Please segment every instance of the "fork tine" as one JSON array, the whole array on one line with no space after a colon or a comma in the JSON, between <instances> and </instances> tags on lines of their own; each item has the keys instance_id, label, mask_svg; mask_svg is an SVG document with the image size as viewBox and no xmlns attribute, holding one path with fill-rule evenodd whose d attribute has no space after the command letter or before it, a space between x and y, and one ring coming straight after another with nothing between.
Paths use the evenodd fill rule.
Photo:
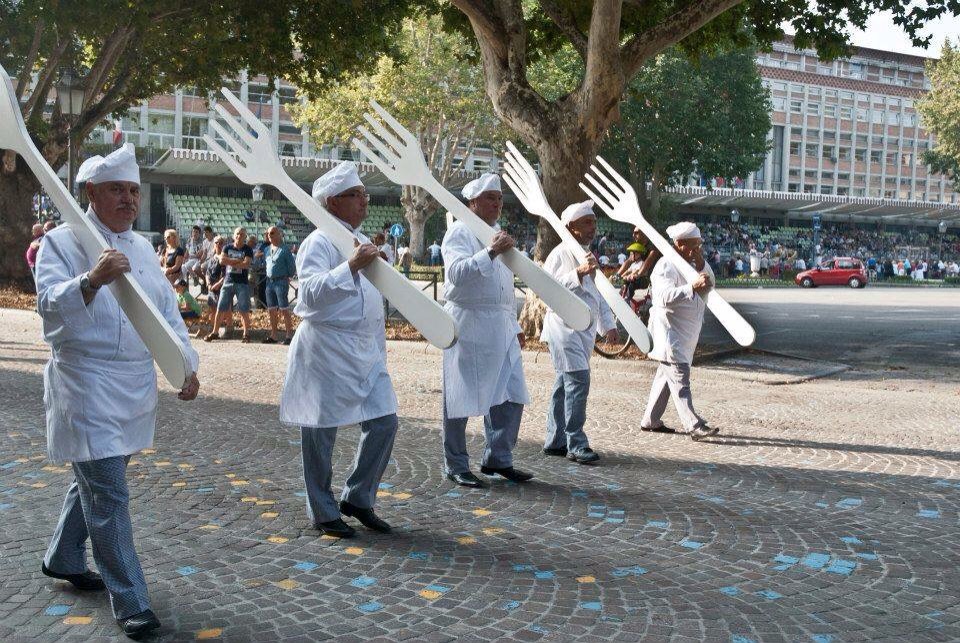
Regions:
<instances>
[{"instance_id":1,"label":"fork tine","mask_svg":"<svg viewBox=\"0 0 960 643\"><path fill-rule=\"evenodd\" d=\"M248 151L243 146L243 142L242 142L233 136L218 122L214 120L209 122L209 127L217 133L224 140L224 144L233 150L239 150L245 153Z\"/></svg>"},{"instance_id":2,"label":"fork tine","mask_svg":"<svg viewBox=\"0 0 960 643\"><path fill-rule=\"evenodd\" d=\"M612 209L605 201L594 194L592 190L587 187L584 183L580 182L579 186L584 193L606 214L610 216Z\"/></svg>"},{"instance_id":3,"label":"fork tine","mask_svg":"<svg viewBox=\"0 0 960 643\"><path fill-rule=\"evenodd\" d=\"M523 206L532 214L538 214L528 207L528 201L526 196L519 188L509 176L505 174L503 177L504 181L514 193Z\"/></svg>"},{"instance_id":4,"label":"fork tine","mask_svg":"<svg viewBox=\"0 0 960 643\"><path fill-rule=\"evenodd\" d=\"M589 173L584 175L588 182L592 184L597 193L603 196L605 202L615 205L620 200L609 191L591 174Z\"/></svg>"},{"instance_id":5,"label":"fork tine","mask_svg":"<svg viewBox=\"0 0 960 643\"><path fill-rule=\"evenodd\" d=\"M244 126L240 123L220 104L215 104L215 109L224 121L252 150L256 142L256 138L248 132ZM227 137L220 134L226 139Z\"/></svg>"},{"instance_id":6,"label":"fork tine","mask_svg":"<svg viewBox=\"0 0 960 643\"><path fill-rule=\"evenodd\" d=\"M218 156L224 163L234 174L238 174L245 169L235 158L208 134L204 134L203 138L209 148L217 154Z\"/></svg>"},{"instance_id":7,"label":"fork tine","mask_svg":"<svg viewBox=\"0 0 960 643\"><path fill-rule=\"evenodd\" d=\"M522 159L517 159L508 149L505 155L505 160L504 167L512 173L512 177L516 182L525 186L534 186L537 182L536 177L531 177L530 173L524 168Z\"/></svg>"},{"instance_id":8,"label":"fork tine","mask_svg":"<svg viewBox=\"0 0 960 643\"><path fill-rule=\"evenodd\" d=\"M357 138L353 138L352 141L355 146L361 151L361 153L367 157L369 161L375 164L383 163L389 165L391 164L372 151L364 142Z\"/></svg>"},{"instance_id":9,"label":"fork tine","mask_svg":"<svg viewBox=\"0 0 960 643\"><path fill-rule=\"evenodd\" d=\"M365 113L363 117L377 133L382 140L399 152L404 149L405 145L379 121L374 118L371 114Z\"/></svg>"},{"instance_id":10,"label":"fork tine","mask_svg":"<svg viewBox=\"0 0 960 643\"><path fill-rule=\"evenodd\" d=\"M606 169L610 176L618 182L623 190L626 191L630 186L628 181L620 174L602 157L598 155L596 158L599 163Z\"/></svg>"},{"instance_id":11,"label":"fork tine","mask_svg":"<svg viewBox=\"0 0 960 643\"><path fill-rule=\"evenodd\" d=\"M504 165L504 172L502 176L508 183L514 193L518 195L518 198L522 197L521 200L525 200L527 197L527 191L519 186L525 185L522 180L516 176L515 171L508 165Z\"/></svg>"},{"instance_id":12,"label":"fork tine","mask_svg":"<svg viewBox=\"0 0 960 643\"><path fill-rule=\"evenodd\" d=\"M620 200L618 199L625 194L623 188L615 184L614 181L598 168L594 164L589 167L596 175L600 179L601 179L613 197L612 201Z\"/></svg>"},{"instance_id":13,"label":"fork tine","mask_svg":"<svg viewBox=\"0 0 960 643\"><path fill-rule=\"evenodd\" d=\"M509 139L506 143L509 153L515 158L517 163L525 172L528 176L528 178L535 178L539 180L532 166L513 143Z\"/></svg>"},{"instance_id":14,"label":"fork tine","mask_svg":"<svg viewBox=\"0 0 960 643\"><path fill-rule=\"evenodd\" d=\"M396 165L399 161L398 155L382 141L362 126L358 126L358 130L371 145L376 148L384 160L392 165Z\"/></svg>"},{"instance_id":15,"label":"fork tine","mask_svg":"<svg viewBox=\"0 0 960 643\"><path fill-rule=\"evenodd\" d=\"M221 88L221 92L236 110L242 119L257 132L257 134L264 137L270 141L270 132L262 122L250 111L248 107L235 96L232 91L226 88Z\"/></svg>"},{"instance_id":16,"label":"fork tine","mask_svg":"<svg viewBox=\"0 0 960 643\"><path fill-rule=\"evenodd\" d=\"M415 136L404 127L386 110L381 106L375 100L371 100L369 104L392 128L407 144L419 144Z\"/></svg>"}]
</instances>

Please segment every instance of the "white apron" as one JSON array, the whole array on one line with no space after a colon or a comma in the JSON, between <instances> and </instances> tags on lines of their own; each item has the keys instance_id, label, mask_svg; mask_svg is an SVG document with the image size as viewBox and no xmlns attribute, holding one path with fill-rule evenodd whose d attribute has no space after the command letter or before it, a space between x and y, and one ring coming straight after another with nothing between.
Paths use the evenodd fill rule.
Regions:
<instances>
[{"instance_id":1,"label":"white apron","mask_svg":"<svg viewBox=\"0 0 960 643\"><path fill-rule=\"evenodd\" d=\"M458 343L443 352L443 386L447 418L475 417L487 414L490 408L507 401L528 405L529 397L524 378L520 348L517 336L521 331L517 318L513 273L500 261L490 259L485 247L462 223L457 222L449 228L441 244L446 274L445 288L446 308L458 325Z\"/></svg>"}]
</instances>

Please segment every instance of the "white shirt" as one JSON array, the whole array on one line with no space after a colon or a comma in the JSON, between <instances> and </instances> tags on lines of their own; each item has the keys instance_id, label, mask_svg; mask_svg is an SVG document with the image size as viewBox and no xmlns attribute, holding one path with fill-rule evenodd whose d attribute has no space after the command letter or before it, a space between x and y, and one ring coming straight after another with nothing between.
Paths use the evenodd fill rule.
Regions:
<instances>
[{"instance_id":1,"label":"white shirt","mask_svg":"<svg viewBox=\"0 0 960 643\"><path fill-rule=\"evenodd\" d=\"M397 412L397 401L386 366L386 353L383 300L378 290L361 274L354 275L349 268L346 259L320 230L315 230L304 240L296 257L297 273L299 277L299 298L293 312L302 319L291 343L280 405L281 423L298 426L333 428L377 418ZM364 244L370 240L355 229L354 233Z\"/></svg>"},{"instance_id":2,"label":"white shirt","mask_svg":"<svg viewBox=\"0 0 960 643\"><path fill-rule=\"evenodd\" d=\"M577 267L582 263L570 249L562 244L555 247L548 256L543 269L553 276L563 285L579 297L591 308L592 316L597 323L584 331L575 331L564 323L562 319L551 310L547 309L540 340L547 343L556 372L570 372L590 369L589 361L592 354L597 333L604 334L608 331L616 328L616 322L609 307L600 294L591 275L584 276L581 282L577 274Z\"/></svg>"},{"instance_id":3,"label":"white shirt","mask_svg":"<svg viewBox=\"0 0 960 643\"><path fill-rule=\"evenodd\" d=\"M648 326L653 342L653 348L649 354L651 358L662 362L690 364L699 338L706 306L702 298L695 293L691 285L686 283L679 271L668 260L659 260L652 273L650 289L652 304ZM714 280L712 268L705 261L703 270Z\"/></svg>"},{"instance_id":4,"label":"white shirt","mask_svg":"<svg viewBox=\"0 0 960 643\"><path fill-rule=\"evenodd\" d=\"M156 374L153 358L107 286L101 288L88 306L84 302L79 283L81 276L93 267L68 223L45 234L37 259L38 311L41 315L44 340L51 345L52 355L44 370L44 401L46 412L48 455L53 462L86 461L128 455L152 446L156 421L157 391ZM113 232L99 221L91 208L87 214L103 235L109 246L121 252L129 259L132 275L176 333L195 373L200 359L190 343L186 328L178 310L176 295L158 263L153 249L146 239L133 231Z\"/></svg>"},{"instance_id":5,"label":"white shirt","mask_svg":"<svg viewBox=\"0 0 960 643\"><path fill-rule=\"evenodd\" d=\"M448 228L442 243L442 252L446 270L445 293L446 301L445 308L456 321L459 331L458 342L443 352L443 385L447 416L451 418L482 416L492 407L509 400L523 405L529 402L522 366L521 352L517 336L521 331L518 323L513 274L499 259L491 259L487 250L462 222L457 222Z\"/></svg>"},{"instance_id":6,"label":"white shirt","mask_svg":"<svg viewBox=\"0 0 960 643\"><path fill-rule=\"evenodd\" d=\"M386 257L387 262L392 265L396 262L396 257L393 246L388 242L380 246L379 249Z\"/></svg>"}]
</instances>

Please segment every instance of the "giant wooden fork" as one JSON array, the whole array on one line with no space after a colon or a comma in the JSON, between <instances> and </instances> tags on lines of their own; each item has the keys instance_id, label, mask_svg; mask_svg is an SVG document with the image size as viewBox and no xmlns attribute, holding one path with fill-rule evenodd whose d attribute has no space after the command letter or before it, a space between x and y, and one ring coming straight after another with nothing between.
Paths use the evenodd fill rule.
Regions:
<instances>
[{"instance_id":1,"label":"giant wooden fork","mask_svg":"<svg viewBox=\"0 0 960 643\"><path fill-rule=\"evenodd\" d=\"M628 182L599 155L597 160L607 172L603 172L594 165L590 165L592 173L587 173L585 177L592 187L587 187L582 181L579 186L610 218L631 224L639 228L650 240L666 260L670 261L689 284L697 279L698 272L681 257L672 244L659 234L653 226L644 218L634 191ZM750 346L756 339L755 331L745 319L725 300L713 288L702 296L706 305L737 342L744 346Z\"/></svg>"},{"instance_id":2,"label":"giant wooden fork","mask_svg":"<svg viewBox=\"0 0 960 643\"><path fill-rule=\"evenodd\" d=\"M228 89L222 87L221 92L237 111L242 123L220 104L214 106L233 134L229 132L216 121L211 121L210 125L224 140L229 152L208 134L203 136L207 144L239 179L249 184L272 184L319 229L327 236L345 258L354 252L356 237L331 214L292 180L283 169L269 131L263 123ZM456 343L457 331L454 320L443 308L382 259L378 258L361 272L430 343L443 350ZM253 135L247 130L248 126L254 131Z\"/></svg>"},{"instance_id":3,"label":"giant wooden fork","mask_svg":"<svg viewBox=\"0 0 960 643\"><path fill-rule=\"evenodd\" d=\"M371 106L396 134L389 131L385 125L368 113L363 116L377 134L372 133L363 126L358 128L363 138L380 153L375 153L364 142L354 138L352 142L394 183L418 186L426 190L445 208L459 220L485 245L489 246L495 231L437 181L426 164L424 155L415 136L406 129L382 107L374 101L370 101ZM499 255L504 264L523 281L557 314L574 330L584 330L590 326L592 314L588 306L527 257L513 248Z\"/></svg>"},{"instance_id":4,"label":"giant wooden fork","mask_svg":"<svg viewBox=\"0 0 960 643\"><path fill-rule=\"evenodd\" d=\"M578 242L549 205L535 171L513 144L508 141L503 178L528 212L547 221L558 235L565 247L571 251L578 260L586 261L590 253ZM647 328L620 294L618 290L601 271L597 269L593 278L599 292L642 352L647 353L651 350L651 338Z\"/></svg>"},{"instance_id":5,"label":"giant wooden fork","mask_svg":"<svg viewBox=\"0 0 960 643\"><path fill-rule=\"evenodd\" d=\"M110 248L103 236L86 215L43 157L31 139L25 126L11 81L4 69L0 68L0 148L15 151L24 159L56 206L80 244L89 261L95 263L103 251ZM109 285L110 291L155 360L165 378L174 388L181 389L192 372L190 363L183 351L179 338L140 285L130 273L125 273Z\"/></svg>"}]
</instances>

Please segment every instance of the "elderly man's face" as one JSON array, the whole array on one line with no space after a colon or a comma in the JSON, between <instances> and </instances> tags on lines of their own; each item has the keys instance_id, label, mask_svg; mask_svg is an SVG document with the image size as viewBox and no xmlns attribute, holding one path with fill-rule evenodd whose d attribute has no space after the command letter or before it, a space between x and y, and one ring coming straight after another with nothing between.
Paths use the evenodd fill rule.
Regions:
<instances>
[{"instance_id":1,"label":"elderly man's face","mask_svg":"<svg viewBox=\"0 0 960 643\"><path fill-rule=\"evenodd\" d=\"M327 198L327 207L330 212L353 228L358 228L367 217L369 196L362 186L356 186L336 195Z\"/></svg>"},{"instance_id":2,"label":"elderly man's face","mask_svg":"<svg viewBox=\"0 0 960 643\"><path fill-rule=\"evenodd\" d=\"M566 225L574 237L581 245L589 245L595 239L597 223L596 217L592 216L584 216Z\"/></svg>"},{"instance_id":3,"label":"elderly man's face","mask_svg":"<svg viewBox=\"0 0 960 643\"><path fill-rule=\"evenodd\" d=\"M86 183L87 195L98 218L109 228L115 232L128 231L139 214L140 206L140 184L124 181L108 181L97 184Z\"/></svg>"},{"instance_id":4,"label":"elderly man's face","mask_svg":"<svg viewBox=\"0 0 960 643\"><path fill-rule=\"evenodd\" d=\"M692 262L702 254L702 240L698 238L676 240L674 243L680 255L688 262Z\"/></svg>"},{"instance_id":5,"label":"elderly man's face","mask_svg":"<svg viewBox=\"0 0 960 643\"><path fill-rule=\"evenodd\" d=\"M493 226L497 221L500 215L503 201L503 197L501 192L493 190L489 190L482 193L469 202L470 209L474 211L488 225Z\"/></svg>"},{"instance_id":6,"label":"elderly man's face","mask_svg":"<svg viewBox=\"0 0 960 643\"><path fill-rule=\"evenodd\" d=\"M234 246L238 248L244 245L246 241L247 235L246 231L242 227L235 230L233 237Z\"/></svg>"},{"instance_id":7,"label":"elderly man's face","mask_svg":"<svg viewBox=\"0 0 960 643\"><path fill-rule=\"evenodd\" d=\"M43 233L44 229L42 224L34 224L32 227L32 236L35 238L39 236Z\"/></svg>"},{"instance_id":8,"label":"elderly man's face","mask_svg":"<svg viewBox=\"0 0 960 643\"><path fill-rule=\"evenodd\" d=\"M283 235L279 228L273 227L268 231L267 236L268 239L272 245L278 246L282 243L283 239Z\"/></svg>"}]
</instances>

